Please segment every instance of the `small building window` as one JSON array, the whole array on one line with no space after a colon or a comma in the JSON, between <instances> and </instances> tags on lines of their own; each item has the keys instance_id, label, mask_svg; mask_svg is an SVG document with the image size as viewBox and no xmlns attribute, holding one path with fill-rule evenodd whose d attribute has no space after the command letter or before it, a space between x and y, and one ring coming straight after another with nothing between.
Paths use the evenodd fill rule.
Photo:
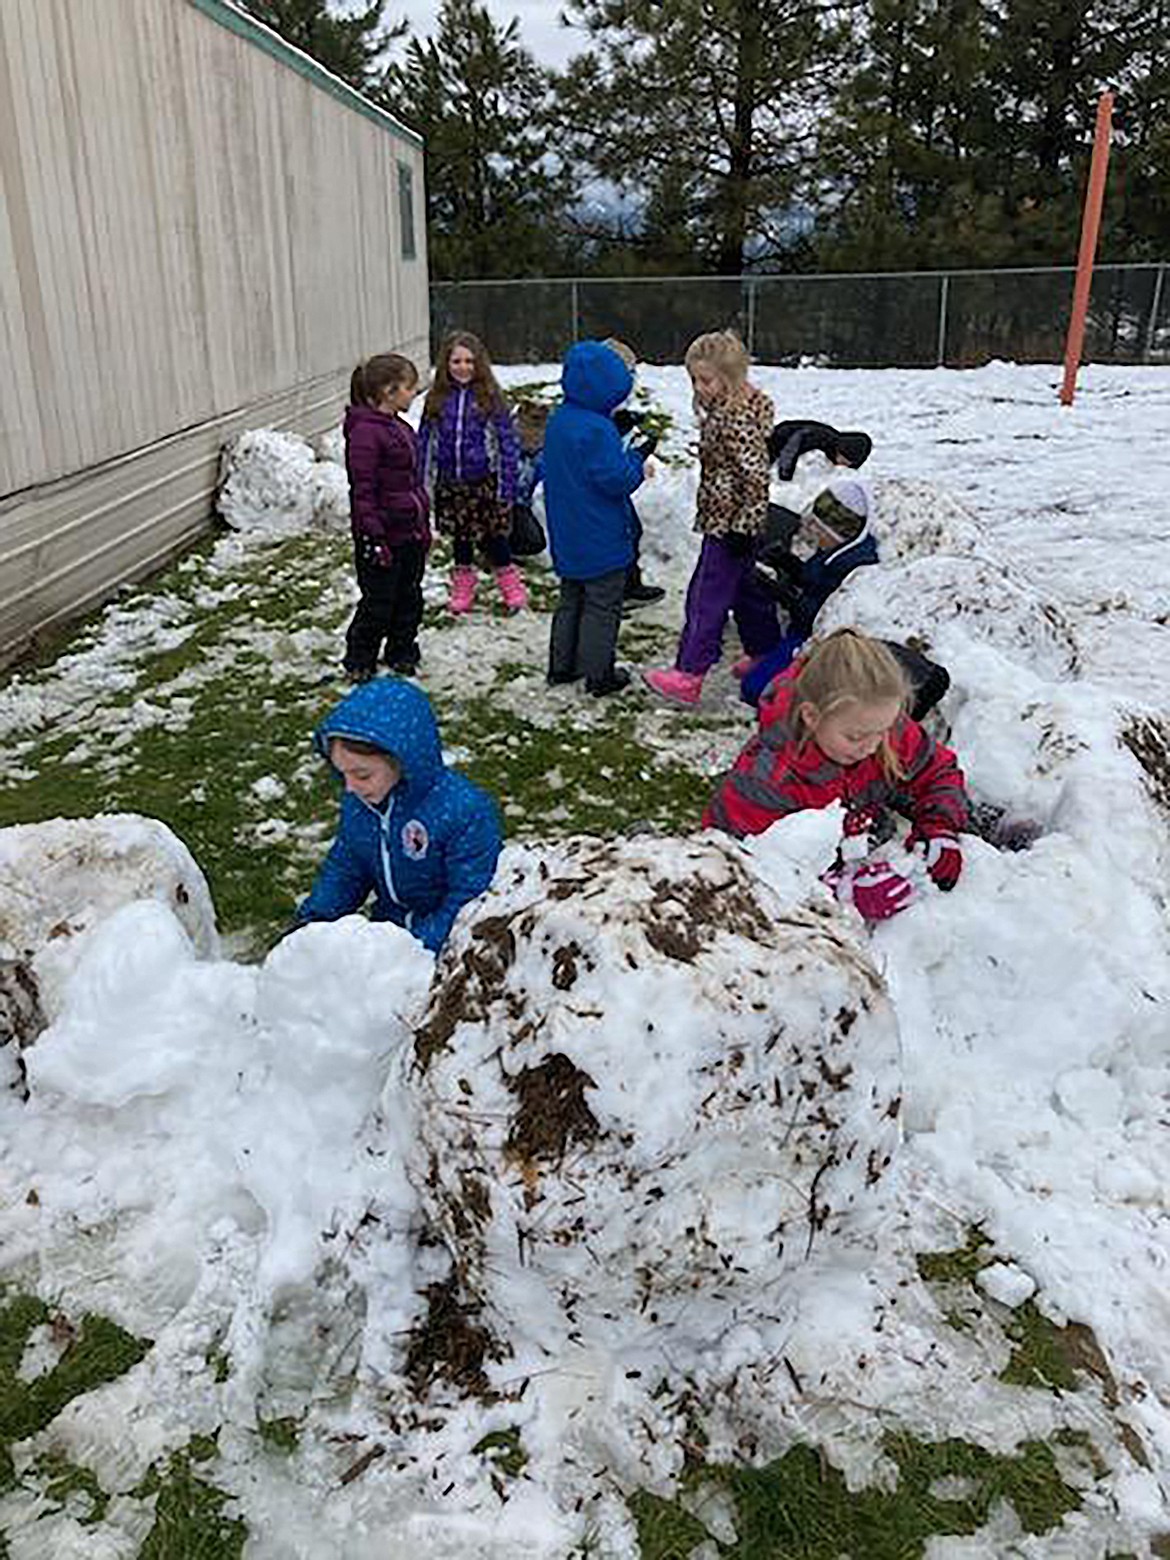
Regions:
<instances>
[{"instance_id":1,"label":"small building window","mask_svg":"<svg viewBox=\"0 0 1170 1560\"><path fill-rule=\"evenodd\" d=\"M413 181L413 170L408 164L398 163L398 197L401 240L401 257L406 260L414 260L417 256L414 216Z\"/></svg>"}]
</instances>

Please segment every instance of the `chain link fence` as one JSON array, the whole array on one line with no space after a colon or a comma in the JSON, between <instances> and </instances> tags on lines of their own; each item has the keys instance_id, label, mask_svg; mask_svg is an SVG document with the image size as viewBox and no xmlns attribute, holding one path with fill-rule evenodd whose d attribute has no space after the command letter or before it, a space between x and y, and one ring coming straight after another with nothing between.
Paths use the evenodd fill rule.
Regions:
<instances>
[{"instance_id":1,"label":"chain link fence","mask_svg":"<svg viewBox=\"0 0 1170 1560\"><path fill-rule=\"evenodd\" d=\"M465 328L484 338L498 363L555 363L573 340L614 335L628 341L645 362L679 362L689 341L702 331L730 326L740 332L756 360L770 364L842 367L972 367L996 358L1021 362L1061 362L1075 275L1073 267L938 272L704 277L522 279L431 284L432 356L446 331ZM1084 347L1084 362L1124 363L1170 362L1170 280L1164 263L1098 266L1095 270Z\"/></svg>"}]
</instances>

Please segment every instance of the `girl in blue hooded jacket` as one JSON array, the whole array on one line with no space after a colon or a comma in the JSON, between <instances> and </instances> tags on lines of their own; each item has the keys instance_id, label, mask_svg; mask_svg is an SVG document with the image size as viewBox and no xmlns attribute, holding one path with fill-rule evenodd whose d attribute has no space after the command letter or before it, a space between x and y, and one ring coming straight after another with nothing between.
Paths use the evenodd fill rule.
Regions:
<instances>
[{"instance_id":1,"label":"girl in blue hooded jacket","mask_svg":"<svg viewBox=\"0 0 1170 1560\"><path fill-rule=\"evenodd\" d=\"M490 887L502 841L498 814L493 799L463 775L445 767L437 725L429 701L418 687L396 678L377 678L358 687L323 719L314 736L315 747L330 764L344 788L337 834L309 894L296 911L297 924L340 918L359 910L372 891L375 897L372 918L403 926L430 950L438 953L460 909Z\"/></svg>"}]
</instances>

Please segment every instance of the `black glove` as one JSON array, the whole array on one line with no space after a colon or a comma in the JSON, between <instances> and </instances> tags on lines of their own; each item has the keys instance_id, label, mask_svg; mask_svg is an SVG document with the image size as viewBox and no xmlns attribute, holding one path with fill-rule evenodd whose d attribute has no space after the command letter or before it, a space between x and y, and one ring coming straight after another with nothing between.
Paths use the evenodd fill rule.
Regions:
<instances>
[{"instance_id":1,"label":"black glove","mask_svg":"<svg viewBox=\"0 0 1170 1560\"><path fill-rule=\"evenodd\" d=\"M756 537L745 533L731 531L720 539L728 552L736 558L746 558L752 553L757 541Z\"/></svg>"},{"instance_id":2,"label":"black glove","mask_svg":"<svg viewBox=\"0 0 1170 1560\"><path fill-rule=\"evenodd\" d=\"M757 562L778 575L785 577L797 586L803 583L803 562L789 551L786 545L775 543L762 547Z\"/></svg>"},{"instance_id":3,"label":"black glove","mask_svg":"<svg viewBox=\"0 0 1170 1560\"><path fill-rule=\"evenodd\" d=\"M647 433L630 445L633 452L641 456L644 461L652 456L658 444L658 435Z\"/></svg>"},{"instance_id":4,"label":"black glove","mask_svg":"<svg viewBox=\"0 0 1170 1560\"><path fill-rule=\"evenodd\" d=\"M793 613L802 599L803 594L798 584L782 572L762 561L757 561L754 567L755 577L773 599L789 614Z\"/></svg>"},{"instance_id":5,"label":"black glove","mask_svg":"<svg viewBox=\"0 0 1170 1560\"><path fill-rule=\"evenodd\" d=\"M635 412L625 407L616 409L612 415L612 419L620 434L624 437L634 429L642 426L645 420L645 414Z\"/></svg>"}]
</instances>

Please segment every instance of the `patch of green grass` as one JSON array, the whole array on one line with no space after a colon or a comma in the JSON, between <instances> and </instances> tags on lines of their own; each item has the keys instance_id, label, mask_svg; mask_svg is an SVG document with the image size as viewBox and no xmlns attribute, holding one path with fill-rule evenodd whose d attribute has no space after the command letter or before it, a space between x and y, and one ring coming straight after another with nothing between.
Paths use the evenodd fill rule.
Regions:
<instances>
[{"instance_id":1,"label":"patch of green grass","mask_svg":"<svg viewBox=\"0 0 1170 1560\"><path fill-rule=\"evenodd\" d=\"M1000 1380L1011 1385L1067 1391L1075 1391L1079 1382L1063 1340L1063 1330L1043 1316L1032 1301L1027 1301L1016 1309L1004 1323L1004 1329L1014 1346L1009 1363L1000 1374Z\"/></svg>"},{"instance_id":2,"label":"patch of green grass","mask_svg":"<svg viewBox=\"0 0 1170 1560\"><path fill-rule=\"evenodd\" d=\"M980 1270L992 1262L990 1238L977 1226L970 1228L963 1247L932 1253L921 1253L916 1256L916 1264L920 1277L928 1283L973 1283Z\"/></svg>"},{"instance_id":3,"label":"patch of green grass","mask_svg":"<svg viewBox=\"0 0 1170 1560\"><path fill-rule=\"evenodd\" d=\"M218 1385L223 1384L229 1377L231 1370L231 1361L229 1356L217 1347L213 1347L207 1351L206 1362L213 1381Z\"/></svg>"},{"instance_id":4,"label":"patch of green grass","mask_svg":"<svg viewBox=\"0 0 1170 1560\"><path fill-rule=\"evenodd\" d=\"M258 1416L257 1425L258 1436L265 1445L284 1454L290 1454L295 1451L299 1443L301 1424L301 1420L293 1415L266 1419Z\"/></svg>"},{"instance_id":5,"label":"patch of green grass","mask_svg":"<svg viewBox=\"0 0 1170 1560\"><path fill-rule=\"evenodd\" d=\"M796 1446L781 1459L761 1469L724 1465L699 1467L684 1477L684 1490L696 1491L714 1484L733 1499L738 1539L732 1544L719 1542L678 1503L640 1492L630 1498L643 1560L686 1560L697 1543L707 1541L725 1560L878 1560L917 1560L933 1535L971 1535L985 1525L999 1501L1010 1503L1026 1533L1047 1533L1082 1504L1080 1495L1062 1480L1049 1445L1027 1441L1008 1457L958 1439L930 1442L906 1434L886 1436L882 1447L898 1468L898 1484L892 1492L873 1487L850 1493L843 1477L813 1446ZM943 1479L960 1481L951 1491L937 1492Z\"/></svg>"},{"instance_id":6,"label":"patch of green grass","mask_svg":"<svg viewBox=\"0 0 1170 1560\"><path fill-rule=\"evenodd\" d=\"M93 1525L103 1520L110 1498L101 1486L93 1470L76 1465L59 1452L47 1452L35 1461L32 1471L37 1481L43 1483L43 1496L59 1511L71 1504L76 1511L75 1497L81 1496L89 1502L88 1513L77 1516L81 1526Z\"/></svg>"},{"instance_id":7,"label":"patch of green grass","mask_svg":"<svg viewBox=\"0 0 1170 1560\"><path fill-rule=\"evenodd\" d=\"M196 1474L195 1466L215 1455L215 1438L201 1437L152 1468L131 1494L139 1499L155 1495L155 1516L153 1524L135 1560L241 1560L247 1537L246 1524L240 1519L228 1516L224 1509L231 1497Z\"/></svg>"},{"instance_id":8,"label":"patch of green grass","mask_svg":"<svg viewBox=\"0 0 1170 1560\"><path fill-rule=\"evenodd\" d=\"M141 1360L150 1349L151 1341L136 1338L105 1318L86 1313L76 1328L36 1296L17 1294L6 1298L0 1306L0 1493L15 1483L11 1446L41 1432L70 1401L121 1376ZM29 1340L35 1329L51 1323L60 1328L66 1345L54 1367L29 1381L21 1380L18 1371Z\"/></svg>"},{"instance_id":9,"label":"patch of green grass","mask_svg":"<svg viewBox=\"0 0 1170 1560\"><path fill-rule=\"evenodd\" d=\"M662 754L640 744L634 734L634 713L612 706L614 716L602 727L539 726L510 711L493 698L487 697L464 703L457 728L472 756L462 767L506 807L509 832L522 835L584 833L611 834L637 817L669 829L693 828L710 791L709 781L682 766L663 761ZM561 776L561 785L550 785L549 776Z\"/></svg>"},{"instance_id":10,"label":"patch of green grass","mask_svg":"<svg viewBox=\"0 0 1170 1560\"><path fill-rule=\"evenodd\" d=\"M473 1454L483 1455L488 1458L497 1472L509 1479L516 1479L528 1463L528 1455L523 1446L519 1429L515 1426L487 1433L472 1449Z\"/></svg>"}]
</instances>

